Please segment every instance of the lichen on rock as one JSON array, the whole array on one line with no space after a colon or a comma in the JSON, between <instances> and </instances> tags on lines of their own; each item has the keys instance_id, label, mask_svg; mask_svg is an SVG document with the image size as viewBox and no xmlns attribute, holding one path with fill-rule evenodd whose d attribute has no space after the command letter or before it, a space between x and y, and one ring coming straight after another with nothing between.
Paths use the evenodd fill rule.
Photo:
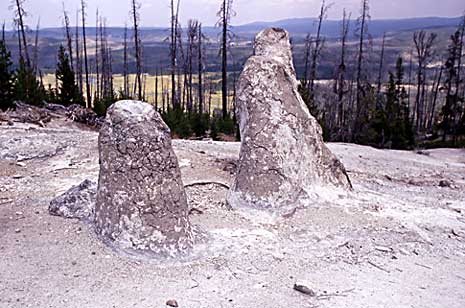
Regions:
<instances>
[{"instance_id":1,"label":"lichen on rock","mask_svg":"<svg viewBox=\"0 0 465 308\"><path fill-rule=\"evenodd\" d=\"M249 206L263 208L282 208L296 206L303 200L310 200L316 197L320 188L331 187L339 187L350 189L351 185L343 164L330 151L323 142L321 127L311 114L298 92L298 83L292 61L292 55L288 32L282 29L273 28L265 30L258 34L255 40L254 55L247 62L239 80L236 107L236 112L239 122L241 137L241 149L236 178L229 192L228 201L231 206Z\"/></svg>"}]
</instances>

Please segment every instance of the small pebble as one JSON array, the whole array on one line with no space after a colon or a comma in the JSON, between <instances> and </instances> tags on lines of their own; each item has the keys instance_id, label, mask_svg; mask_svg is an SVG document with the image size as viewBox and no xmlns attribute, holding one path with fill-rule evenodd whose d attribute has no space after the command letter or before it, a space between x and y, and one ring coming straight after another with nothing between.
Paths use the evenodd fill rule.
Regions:
<instances>
[{"instance_id":1,"label":"small pebble","mask_svg":"<svg viewBox=\"0 0 465 308\"><path fill-rule=\"evenodd\" d=\"M172 307L179 307L177 301L173 299L169 300L166 302L166 304L167 306Z\"/></svg>"}]
</instances>

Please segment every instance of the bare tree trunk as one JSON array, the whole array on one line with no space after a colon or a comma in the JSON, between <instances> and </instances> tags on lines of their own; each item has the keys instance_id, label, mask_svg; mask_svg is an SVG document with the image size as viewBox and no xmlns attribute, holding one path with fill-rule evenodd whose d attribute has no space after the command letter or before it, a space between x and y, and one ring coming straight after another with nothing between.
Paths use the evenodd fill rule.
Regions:
<instances>
[{"instance_id":1,"label":"bare tree trunk","mask_svg":"<svg viewBox=\"0 0 465 308\"><path fill-rule=\"evenodd\" d=\"M83 83L82 68L81 55L80 51L79 30L79 11L76 11L76 29L75 33L76 55L76 67L77 65L76 73L79 86L80 95L82 98L83 94Z\"/></svg>"},{"instance_id":2,"label":"bare tree trunk","mask_svg":"<svg viewBox=\"0 0 465 308\"><path fill-rule=\"evenodd\" d=\"M408 96L407 103L409 115L409 119L410 118L411 106L411 94L412 80L413 62L413 52L414 51L410 50L410 61L409 66L408 85ZM413 122L413 119L412 120Z\"/></svg>"},{"instance_id":3,"label":"bare tree trunk","mask_svg":"<svg viewBox=\"0 0 465 308\"><path fill-rule=\"evenodd\" d=\"M17 9L16 13L17 15L17 21L19 29L21 33L23 48L24 53L27 66L30 67L31 65L28 49L26 33L25 29L24 18L25 12L22 5L22 1L18 0L15 0Z\"/></svg>"},{"instance_id":4,"label":"bare tree trunk","mask_svg":"<svg viewBox=\"0 0 465 308\"><path fill-rule=\"evenodd\" d=\"M72 36L70 28L70 23L68 15L65 9L65 5L63 0L63 8L64 20L66 35L67 41L67 45L69 56L71 67L75 73L76 71L76 69L74 65L74 60L72 42Z\"/></svg>"},{"instance_id":5,"label":"bare tree trunk","mask_svg":"<svg viewBox=\"0 0 465 308\"><path fill-rule=\"evenodd\" d=\"M198 29L198 99L199 109L198 107L199 114L203 114L204 110L203 105L204 105L203 84L203 69L202 40L202 25L200 22Z\"/></svg>"},{"instance_id":6,"label":"bare tree trunk","mask_svg":"<svg viewBox=\"0 0 465 308\"><path fill-rule=\"evenodd\" d=\"M430 131L432 128L434 123L434 119L436 106L437 98L442 77L443 69L445 67L441 64L440 70L439 72L439 76L438 76L436 85L434 89L434 93L433 97L431 110L429 123L428 128Z\"/></svg>"},{"instance_id":7,"label":"bare tree trunk","mask_svg":"<svg viewBox=\"0 0 465 308\"><path fill-rule=\"evenodd\" d=\"M91 96L89 78L89 72L88 61L87 50L86 35L85 12L85 8L86 4L84 0L81 0L82 16L82 24L83 40L84 62L85 73L86 89L86 108L89 108L91 105Z\"/></svg>"},{"instance_id":8,"label":"bare tree trunk","mask_svg":"<svg viewBox=\"0 0 465 308\"><path fill-rule=\"evenodd\" d=\"M305 43L304 60L304 70L302 80L302 86L305 88L307 88L308 84L309 59L311 52L311 43L310 34L308 34L305 39Z\"/></svg>"},{"instance_id":9,"label":"bare tree trunk","mask_svg":"<svg viewBox=\"0 0 465 308\"><path fill-rule=\"evenodd\" d=\"M99 13L97 8L96 15L96 21L95 46L95 56L96 76L96 90L95 95L94 102L99 100L100 96L100 88L99 61L99 46L98 41L99 43L98 31Z\"/></svg>"},{"instance_id":10,"label":"bare tree trunk","mask_svg":"<svg viewBox=\"0 0 465 308\"><path fill-rule=\"evenodd\" d=\"M416 124L417 132L423 130L424 118L424 107L425 87L426 79L425 75L426 71L426 67L432 55L432 48L434 44L436 38L436 34L431 33L427 39L426 36L426 32L422 30L414 33L413 39L417 53L418 64L417 81L417 90L415 104L416 120Z\"/></svg>"},{"instance_id":11,"label":"bare tree trunk","mask_svg":"<svg viewBox=\"0 0 465 308\"><path fill-rule=\"evenodd\" d=\"M354 120L354 127L352 133L352 141L355 141L359 128L359 119L362 107L362 95L363 91L362 82L362 70L364 55L364 41L366 33L366 25L368 17L368 11L369 9L368 4L368 0L363 0L362 5L361 15L359 18L360 28L358 52L357 68L356 75L356 110Z\"/></svg>"},{"instance_id":12,"label":"bare tree trunk","mask_svg":"<svg viewBox=\"0 0 465 308\"><path fill-rule=\"evenodd\" d=\"M351 16L349 13L348 17L345 8L343 14L342 26L341 37L341 55L340 64L338 70L337 85L338 85L337 89L338 99L338 113L337 120L338 118L337 125L342 128L344 121L344 107L343 103L345 84L345 78L346 66L345 62L346 48L346 43L348 35L350 23Z\"/></svg>"},{"instance_id":13,"label":"bare tree trunk","mask_svg":"<svg viewBox=\"0 0 465 308\"><path fill-rule=\"evenodd\" d=\"M124 97L127 98L129 97L129 89L128 68L128 50L127 34L128 30L126 24L125 27L124 31L123 52L123 89Z\"/></svg>"},{"instance_id":14,"label":"bare tree trunk","mask_svg":"<svg viewBox=\"0 0 465 308\"><path fill-rule=\"evenodd\" d=\"M176 31L177 41L179 53L177 61L181 62L183 64L180 66L178 66L177 75L178 76L177 81L177 96L180 103L181 108L184 112L185 108L185 93L183 89L187 80L185 75L186 71L186 59L183 46L182 35L182 30L176 18L176 25L177 23ZM178 13L175 15L178 16Z\"/></svg>"},{"instance_id":15,"label":"bare tree trunk","mask_svg":"<svg viewBox=\"0 0 465 308\"><path fill-rule=\"evenodd\" d=\"M171 99L173 108L176 108L178 104L178 101L176 93L176 77L177 65L176 61L177 57L177 23L178 18L177 16L177 12L175 12L175 7L174 0L171 0L171 24L170 47L171 69ZM178 9L179 7L179 0L178 1Z\"/></svg>"},{"instance_id":16,"label":"bare tree trunk","mask_svg":"<svg viewBox=\"0 0 465 308\"><path fill-rule=\"evenodd\" d=\"M39 39L40 23L40 18L39 18L36 29L35 38L34 48L33 61L33 68L34 74L38 75L37 74L38 70L38 64L39 42L38 43Z\"/></svg>"},{"instance_id":17,"label":"bare tree trunk","mask_svg":"<svg viewBox=\"0 0 465 308\"><path fill-rule=\"evenodd\" d=\"M166 104L165 95L165 90L163 74L163 68L161 68L161 87L162 93L161 91L162 97L162 112L165 113L165 102Z\"/></svg>"},{"instance_id":18,"label":"bare tree trunk","mask_svg":"<svg viewBox=\"0 0 465 308\"><path fill-rule=\"evenodd\" d=\"M318 24L316 36L315 43L312 54L312 62L310 76L310 91L311 99L314 100L314 93L315 81L317 78L317 67L319 58L324 42L321 37L321 32L322 24L326 16L327 11L330 7L326 5L326 0L322 0L321 8L320 9L320 13L318 17Z\"/></svg>"},{"instance_id":19,"label":"bare tree trunk","mask_svg":"<svg viewBox=\"0 0 465 308\"><path fill-rule=\"evenodd\" d=\"M18 61L19 60L22 58L23 58L23 53L22 49L23 50L21 41L21 37L20 28L18 24L17 28L18 42L19 57Z\"/></svg>"},{"instance_id":20,"label":"bare tree trunk","mask_svg":"<svg viewBox=\"0 0 465 308\"><path fill-rule=\"evenodd\" d=\"M228 78L227 72L228 60L228 46L229 24L231 17L235 14L232 10L232 0L223 0L220 10L217 15L219 16L220 20L218 23L222 28L221 46L222 70L222 111L223 119L226 119L228 116Z\"/></svg>"},{"instance_id":21,"label":"bare tree trunk","mask_svg":"<svg viewBox=\"0 0 465 308\"><path fill-rule=\"evenodd\" d=\"M155 107L157 111L159 111L158 108L158 82L159 72L157 67L156 72L155 81L154 98Z\"/></svg>"},{"instance_id":22,"label":"bare tree trunk","mask_svg":"<svg viewBox=\"0 0 465 308\"><path fill-rule=\"evenodd\" d=\"M379 65L377 83L377 101L379 101L380 95L381 94L382 80L383 71L384 61L385 45L386 33L383 34L381 49L381 52ZM379 107L381 106L377 106L377 108Z\"/></svg>"},{"instance_id":23,"label":"bare tree trunk","mask_svg":"<svg viewBox=\"0 0 465 308\"><path fill-rule=\"evenodd\" d=\"M142 72L141 61L141 53L139 33L138 26L138 22L139 18L137 4L136 0L132 0L132 12L134 32L135 49L136 65L136 75L137 91L138 99L142 101L142 83L141 76Z\"/></svg>"}]
</instances>

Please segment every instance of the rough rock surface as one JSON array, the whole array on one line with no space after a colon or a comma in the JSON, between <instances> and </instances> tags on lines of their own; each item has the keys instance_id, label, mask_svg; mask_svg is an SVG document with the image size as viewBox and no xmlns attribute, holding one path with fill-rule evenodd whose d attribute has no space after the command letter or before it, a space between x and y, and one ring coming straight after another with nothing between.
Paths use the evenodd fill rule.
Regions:
<instances>
[{"instance_id":1,"label":"rough rock surface","mask_svg":"<svg viewBox=\"0 0 465 308\"><path fill-rule=\"evenodd\" d=\"M51 200L49 207L49 211L52 215L65 217L66 218L75 218L87 221L91 221L93 217L97 191L97 185L94 181L86 180L81 183L80 185L74 186L63 194Z\"/></svg>"},{"instance_id":2,"label":"rough rock surface","mask_svg":"<svg viewBox=\"0 0 465 308\"><path fill-rule=\"evenodd\" d=\"M100 170L95 218L96 232L117 247L129 253L153 256L174 257L186 254L192 246L193 238L191 227L188 218L188 207L177 158L172 148L170 131L159 115L150 104L134 101L119 101L108 110L107 117L101 129L99 138Z\"/></svg>"},{"instance_id":3,"label":"rough rock surface","mask_svg":"<svg viewBox=\"0 0 465 308\"><path fill-rule=\"evenodd\" d=\"M321 127L310 113L298 92L298 83L292 61L292 56L288 34L285 30L273 28L265 30L258 34L255 41L255 53L247 62L239 80L236 113L239 119L242 142L237 176L228 196L229 203L233 206L251 206L263 208L283 208L296 205L297 201L308 201L318 196L318 189L329 186L350 188L351 184L343 165L323 143Z\"/></svg>"}]
</instances>

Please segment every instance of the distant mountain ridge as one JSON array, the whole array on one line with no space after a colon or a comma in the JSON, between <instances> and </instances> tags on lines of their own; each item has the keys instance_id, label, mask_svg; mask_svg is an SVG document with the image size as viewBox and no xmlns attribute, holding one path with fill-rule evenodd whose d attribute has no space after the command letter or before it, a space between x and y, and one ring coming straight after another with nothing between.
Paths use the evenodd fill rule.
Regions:
<instances>
[{"instance_id":1,"label":"distant mountain ridge","mask_svg":"<svg viewBox=\"0 0 465 308\"><path fill-rule=\"evenodd\" d=\"M424 17L422 18L392 19L387 19L371 20L368 25L370 35L377 37L381 36L385 33L448 27L455 27L461 22L461 17L445 18L447 17ZM239 39L249 40L253 38L255 34L265 28L272 27L278 27L283 28L289 31L293 37L304 37L309 33L314 34L316 31L317 18L293 18L267 22L259 21L241 25L233 26L233 31ZM163 41L168 37L169 32L167 27L146 27L141 29L141 38L151 41ZM340 36L341 20L325 20L322 27L322 34L327 37L332 38L336 38ZM45 28L40 30L40 36L50 38L59 39L64 36L64 29L60 27L54 28ZM117 38L122 38L125 30L121 27L108 27L107 30L108 35ZM212 38L216 38L219 32L218 28L211 26L207 26L203 28L205 34ZM350 35L353 35L356 28L356 20L352 19L350 25ZM90 39L95 33L95 27L88 27L88 34Z\"/></svg>"},{"instance_id":2,"label":"distant mountain ridge","mask_svg":"<svg viewBox=\"0 0 465 308\"><path fill-rule=\"evenodd\" d=\"M380 36L386 32L394 32L443 27L456 27L461 21L461 17L448 18L442 17L426 17L422 18L394 19L387 19L371 20L368 25L370 34L375 37ZM268 22L255 22L243 25L233 27L236 32L240 33L257 32L264 28L273 27L279 27L284 28L290 32L293 36L304 36L309 33L316 33L317 18L294 18ZM340 36L341 20L324 20L322 30L323 35L330 37L336 37ZM356 20L352 19L350 24L351 34L356 28Z\"/></svg>"}]
</instances>

